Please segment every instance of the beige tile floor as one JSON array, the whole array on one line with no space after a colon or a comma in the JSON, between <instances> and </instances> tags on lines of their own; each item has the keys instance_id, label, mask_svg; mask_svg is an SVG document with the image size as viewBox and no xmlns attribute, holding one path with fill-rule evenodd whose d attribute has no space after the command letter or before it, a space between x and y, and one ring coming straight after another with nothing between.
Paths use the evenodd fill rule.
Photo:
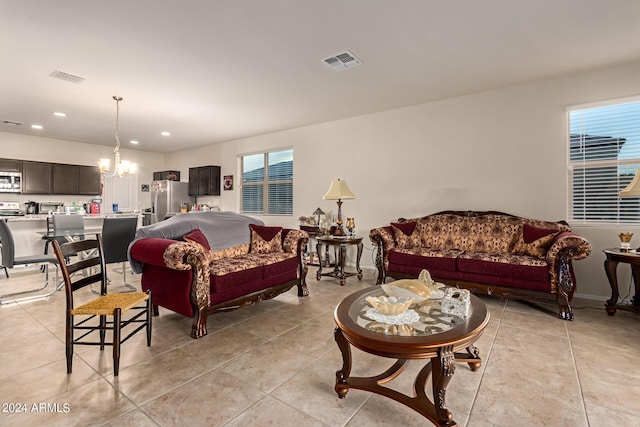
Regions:
<instances>
[{"instance_id":1,"label":"beige tile floor","mask_svg":"<svg viewBox=\"0 0 640 427\"><path fill-rule=\"evenodd\" d=\"M294 290L249 308L215 315L208 320L209 336L196 340L189 338L191 320L163 309L154 322L152 347L147 347L142 333L123 345L119 378L113 378L111 352L91 347L77 347L72 374L66 375L64 356L64 295L60 292L47 299L0 306L0 425L23 426L92 426L366 426L431 425L413 411L384 397L352 389L345 399L338 399L333 389L336 370L341 366L341 357L333 340L333 308L348 294L374 283L374 271L366 271L362 283L351 277L343 288L331 279L309 279L310 297L299 299ZM640 316L625 311L608 318L600 302L580 301L575 305L596 307L576 309L576 320L568 323L520 302L483 297L491 312L491 321L477 345L484 359L481 370L474 373L460 363L448 388L447 402L460 426L637 426L640 410L640 370L637 356L640 351ZM392 362L354 350L354 375L379 374ZM34 270L14 269L9 279L0 276L0 292L35 284L43 276ZM391 384L397 389L408 391L421 365L416 362ZM111 273L116 291L121 276ZM133 275L130 282L139 282L139 276ZM16 405L27 413L15 413Z\"/></svg>"}]
</instances>

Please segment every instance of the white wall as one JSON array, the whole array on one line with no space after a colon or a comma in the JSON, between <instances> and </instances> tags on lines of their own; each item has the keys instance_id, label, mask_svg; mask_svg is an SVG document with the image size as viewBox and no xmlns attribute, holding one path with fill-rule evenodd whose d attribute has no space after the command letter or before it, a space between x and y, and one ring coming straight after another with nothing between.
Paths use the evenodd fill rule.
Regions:
<instances>
[{"instance_id":1,"label":"white wall","mask_svg":"<svg viewBox=\"0 0 640 427\"><path fill-rule=\"evenodd\" d=\"M354 216L358 233L366 237L371 228L387 224L399 217L414 217L449 209L497 210L538 219L557 220L566 219L567 180L566 169L567 119L566 106L640 94L640 63L587 73L548 79L440 101L270 134L184 151L167 156L167 167L178 161L182 168L197 158L219 158L223 175L234 174L236 179L235 190L221 195L222 209L238 210L238 181L237 156L251 152L288 147L294 148L294 217L264 217L265 223L296 227L298 216L311 214L316 207L336 212L335 202L321 200L332 179L341 178L346 180L358 199L344 201L343 217ZM600 298L608 297L610 292L603 268L603 248L617 245L616 226L596 228L574 227L593 243L593 252L589 259L575 263L579 295ZM366 251L362 263L371 265L371 253ZM365 247L372 248L365 238Z\"/></svg>"}]
</instances>

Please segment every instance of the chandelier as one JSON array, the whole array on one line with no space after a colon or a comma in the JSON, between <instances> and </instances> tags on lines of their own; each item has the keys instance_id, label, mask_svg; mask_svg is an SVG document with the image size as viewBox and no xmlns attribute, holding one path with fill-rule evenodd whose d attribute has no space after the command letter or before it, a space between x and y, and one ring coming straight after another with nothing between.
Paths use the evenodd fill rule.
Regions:
<instances>
[{"instance_id":1,"label":"chandelier","mask_svg":"<svg viewBox=\"0 0 640 427\"><path fill-rule=\"evenodd\" d=\"M116 102L116 127L115 134L116 146L114 150L115 161L114 168L110 170L110 159L104 158L100 159L99 162L100 171L102 175L108 178L119 177L126 177L133 176L137 169L137 164L126 160L121 160L120 156L119 125L119 102L123 100L123 98L118 96L113 96L113 98Z\"/></svg>"}]
</instances>

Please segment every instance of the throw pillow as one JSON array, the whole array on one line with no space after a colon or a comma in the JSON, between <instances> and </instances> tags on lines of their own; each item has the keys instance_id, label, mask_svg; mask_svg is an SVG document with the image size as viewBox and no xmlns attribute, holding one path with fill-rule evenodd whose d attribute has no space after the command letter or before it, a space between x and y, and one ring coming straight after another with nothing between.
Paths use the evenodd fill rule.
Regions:
<instances>
[{"instance_id":1,"label":"throw pillow","mask_svg":"<svg viewBox=\"0 0 640 427\"><path fill-rule=\"evenodd\" d=\"M421 238L419 234L415 231L417 223L413 220L408 222L400 223L391 223L391 225L394 235L395 242L397 247L403 249L410 249L417 248L422 246Z\"/></svg>"},{"instance_id":2,"label":"throw pillow","mask_svg":"<svg viewBox=\"0 0 640 427\"><path fill-rule=\"evenodd\" d=\"M540 258L545 258L547 252L559 230L539 228L532 226L528 224L524 224L523 231L514 247L514 253L524 255L534 256Z\"/></svg>"},{"instance_id":3,"label":"throw pillow","mask_svg":"<svg viewBox=\"0 0 640 427\"><path fill-rule=\"evenodd\" d=\"M188 241L202 245L205 249L209 250L211 249L208 241L205 235L201 231L200 229L195 229L182 237L183 240Z\"/></svg>"},{"instance_id":4,"label":"throw pillow","mask_svg":"<svg viewBox=\"0 0 640 427\"><path fill-rule=\"evenodd\" d=\"M251 232L250 253L264 253L283 252L282 243L282 227L274 227L262 226L254 224L249 225Z\"/></svg>"}]
</instances>

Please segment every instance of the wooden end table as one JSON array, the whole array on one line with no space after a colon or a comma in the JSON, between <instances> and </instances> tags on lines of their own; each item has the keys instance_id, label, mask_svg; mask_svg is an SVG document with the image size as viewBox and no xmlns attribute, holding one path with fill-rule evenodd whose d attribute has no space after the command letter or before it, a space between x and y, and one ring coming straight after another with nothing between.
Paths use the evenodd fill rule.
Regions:
<instances>
[{"instance_id":1,"label":"wooden end table","mask_svg":"<svg viewBox=\"0 0 640 427\"><path fill-rule=\"evenodd\" d=\"M419 321L408 325L393 325L371 320L367 312L371 307L365 299L370 296L377 297L385 295L381 287L376 286L351 294L337 306L334 313L336 323L335 340L342 354L343 362L342 368L336 372L335 392L343 399L350 388L365 390L390 398L415 410L438 426L457 426L446 405L445 398L447 387L455 371L455 362L466 362L473 371L479 369L481 362L479 351L474 345L491 318L486 307L480 299L471 294L471 311L467 318L460 318L444 315L441 311L440 300L429 300L411 308L419 314ZM368 353L397 360L393 366L379 375L371 377L351 377L352 358L350 345ZM418 374L413 385L414 396L408 396L383 385L403 373L411 360L429 360ZM426 394L425 386L430 375L432 379L433 403Z\"/></svg>"},{"instance_id":2,"label":"wooden end table","mask_svg":"<svg viewBox=\"0 0 640 427\"><path fill-rule=\"evenodd\" d=\"M356 237L342 237L325 235L327 236L317 236L317 253L320 260L319 267L316 274L316 279L320 280L322 276L328 276L338 278L341 286L345 286L346 278L355 275L361 280L363 275L360 265L360 261L363 250L362 238ZM356 272L346 272L345 268L347 245L356 245L357 249L356 268ZM333 246L337 248L337 253L333 271L322 273L323 265L328 265L328 246ZM324 261L322 259L322 245L326 245L327 249Z\"/></svg>"},{"instance_id":3,"label":"wooden end table","mask_svg":"<svg viewBox=\"0 0 640 427\"><path fill-rule=\"evenodd\" d=\"M605 308L607 313L612 316L616 313L617 309L640 312L640 253L634 251L628 252L624 252L617 248L609 248L603 250L606 256L604 263L605 270L607 275L612 292L610 299L606 301ZM633 298L633 305L624 305L618 304L619 292L617 277L617 267L619 263L625 263L630 265L635 286L635 294Z\"/></svg>"}]
</instances>

